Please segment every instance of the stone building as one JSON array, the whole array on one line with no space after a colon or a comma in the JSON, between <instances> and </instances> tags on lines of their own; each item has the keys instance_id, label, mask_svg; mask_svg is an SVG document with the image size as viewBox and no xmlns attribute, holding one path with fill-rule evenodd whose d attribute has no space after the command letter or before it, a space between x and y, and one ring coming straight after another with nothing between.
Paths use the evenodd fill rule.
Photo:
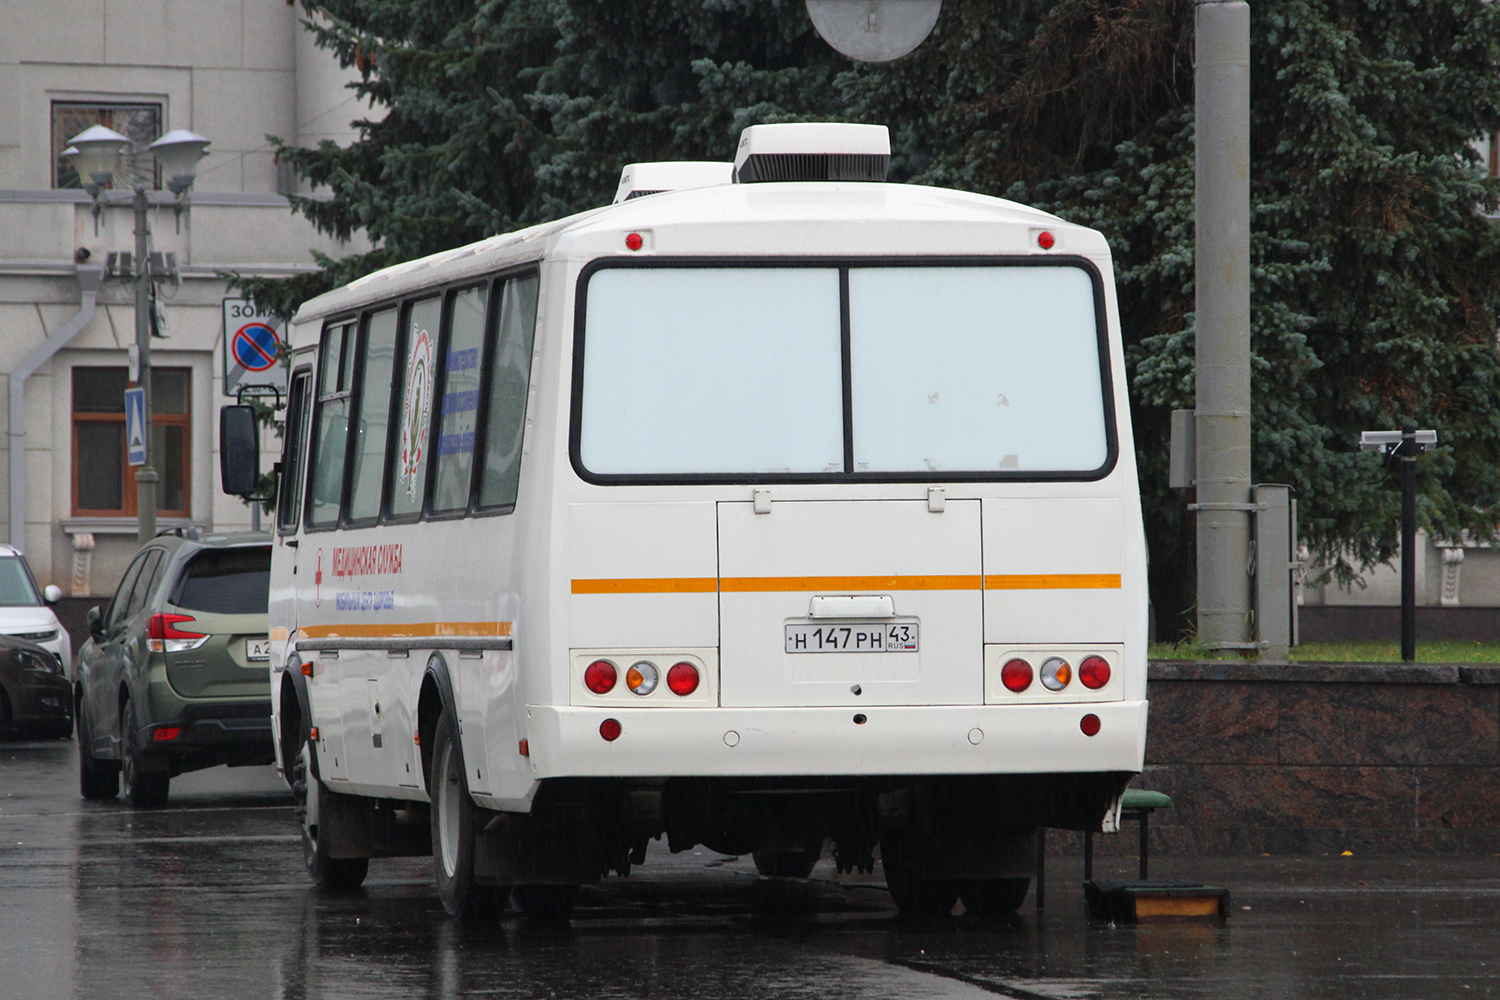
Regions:
<instances>
[{"instance_id":1,"label":"stone building","mask_svg":"<svg viewBox=\"0 0 1500 1000\"><path fill-rule=\"evenodd\" d=\"M181 281L161 286L168 338L153 340L153 462L162 476L158 525L235 531L251 525L249 507L220 493L217 481L217 409L223 403L225 270L279 276L313 268L312 251L347 253L290 212L285 194L289 175L275 160L267 134L307 144L353 139L351 121L371 114L345 85L349 77L301 24L302 8L279 0L15 0L0 6L0 376L0 416L8 430L0 444L0 537L24 549L40 584L56 583L75 598L110 594L137 544L134 477L125 457L123 391L135 323L132 288L104 274L110 253L134 248L133 215L127 208L109 208L98 217L62 153L69 139L95 123L107 125L133 141L117 189L140 177L150 189L153 250L175 252ZM173 129L188 129L211 139L185 212L176 216L172 196L144 146Z\"/></svg>"}]
</instances>

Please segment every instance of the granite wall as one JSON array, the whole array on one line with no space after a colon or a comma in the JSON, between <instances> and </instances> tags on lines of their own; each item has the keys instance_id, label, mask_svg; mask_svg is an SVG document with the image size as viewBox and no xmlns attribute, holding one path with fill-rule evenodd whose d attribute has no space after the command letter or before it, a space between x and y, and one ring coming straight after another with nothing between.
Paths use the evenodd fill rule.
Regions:
<instances>
[{"instance_id":1,"label":"granite wall","mask_svg":"<svg viewBox=\"0 0 1500 1000\"><path fill-rule=\"evenodd\" d=\"M1151 825L1153 850L1174 854L1420 853L1500 853L1500 665L1296 664L1207 661L1152 663L1149 692L1151 703L1146 770L1135 784L1172 795L1173 807L1157 814ZM1125 837L1102 838L1108 853L1133 853L1133 824Z\"/></svg>"}]
</instances>

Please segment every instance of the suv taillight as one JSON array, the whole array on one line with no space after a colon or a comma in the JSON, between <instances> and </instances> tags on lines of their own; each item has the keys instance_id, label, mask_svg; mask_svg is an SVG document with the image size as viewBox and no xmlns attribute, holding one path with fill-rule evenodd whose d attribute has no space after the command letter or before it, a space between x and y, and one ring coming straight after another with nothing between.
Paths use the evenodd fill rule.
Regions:
<instances>
[{"instance_id":1,"label":"suv taillight","mask_svg":"<svg viewBox=\"0 0 1500 1000\"><path fill-rule=\"evenodd\" d=\"M150 618L148 646L152 652L182 652L198 648L208 641L209 635L202 633L182 630L177 627L180 623L196 621L192 616L166 613L158 613Z\"/></svg>"}]
</instances>

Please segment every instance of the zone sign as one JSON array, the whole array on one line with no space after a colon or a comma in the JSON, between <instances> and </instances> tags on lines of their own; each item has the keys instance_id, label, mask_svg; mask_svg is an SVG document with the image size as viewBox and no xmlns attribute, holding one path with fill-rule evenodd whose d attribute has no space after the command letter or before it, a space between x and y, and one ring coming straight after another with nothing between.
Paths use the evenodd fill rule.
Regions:
<instances>
[{"instance_id":1,"label":"zone sign","mask_svg":"<svg viewBox=\"0 0 1500 1000\"><path fill-rule=\"evenodd\" d=\"M224 331L223 370L223 393L235 398L242 389L275 389L284 393L287 385L287 370L280 362L283 326L280 319L271 314L258 312L247 300L226 298L223 302Z\"/></svg>"}]
</instances>

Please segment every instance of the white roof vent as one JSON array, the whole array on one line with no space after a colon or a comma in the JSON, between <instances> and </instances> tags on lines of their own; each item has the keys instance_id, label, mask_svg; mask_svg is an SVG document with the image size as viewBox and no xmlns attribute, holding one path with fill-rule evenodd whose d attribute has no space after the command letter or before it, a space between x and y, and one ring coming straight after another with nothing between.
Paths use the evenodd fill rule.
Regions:
<instances>
[{"instance_id":1,"label":"white roof vent","mask_svg":"<svg viewBox=\"0 0 1500 1000\"><path fill-rule=\"evenodd\" d=\"M840 123L785 123L749 126L742 133L734 165L734 180L739 183L778 181L856 181L881 182L886 179L890 157L889 133L886 126Z\"/></svg>"},{"instance_id":2,"label":"white roof vent","mask_svg":"<svg viewBox=\"0 0 1500 1000\"><path fill-rule=\"evenodd\" d=\"M618 187L613 200L614 204L656 193L707 187L731 183L734 164L723 162L697 161L663 161L627 164L622 170Z\"/></svg>"}]
</instances>

